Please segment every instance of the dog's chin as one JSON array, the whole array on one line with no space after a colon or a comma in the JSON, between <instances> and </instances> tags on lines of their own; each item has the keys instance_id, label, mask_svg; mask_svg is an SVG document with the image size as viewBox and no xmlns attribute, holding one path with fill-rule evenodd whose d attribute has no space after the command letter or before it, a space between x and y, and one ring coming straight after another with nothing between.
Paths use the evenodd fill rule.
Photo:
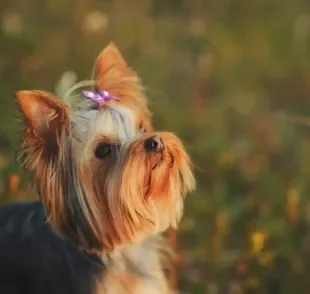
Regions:
<instances>
[{"instance_id":1,"label":"dog's chin","mask_svg":"<svg viewBox=\"0 0 310 294\"><path fill-rule=\"evenodd\" d=\"M162 164L164 163L164 152L159 152L149 155L149 159L147 159L151 162L149 164L151 168L150 170L150 174L151 173L156 169Z\"/></svg>"},{"instance_id":2,"label":"dog's chin","mask_svg":"<svg viewBox=\"0 0 310 294\"><path fill-rule=\"evenodd\" d=\"M171 160L166 160L171 157L169 153L166 150L159 152L153 154L147 155L145 166L145 172L143 189L144 191L144 198L147 199L152 195L155 197L160 195L165 192L165 185L168 184L170 172L169 171L172 167L171 163L170 165Z\"/></svg>"}]
</instances>

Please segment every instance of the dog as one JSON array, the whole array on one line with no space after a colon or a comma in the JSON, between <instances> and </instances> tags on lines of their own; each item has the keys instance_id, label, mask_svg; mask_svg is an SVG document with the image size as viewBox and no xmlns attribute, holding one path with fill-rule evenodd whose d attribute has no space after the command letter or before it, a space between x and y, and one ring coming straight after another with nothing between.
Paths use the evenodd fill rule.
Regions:
<instances>
[{"instance_id":1,"label":"dog","mask_svg":"<svg viewBox=\"0 0 310 294\"><path fill-rule=\"evenodd\" d=\"M142 294L166 294L171 293L164 271L165 244L160 234L170 227L176 227L182 216L185 195L196 187L191 162L181 142L174 134L167 132L155 132L152 127L151 116L141 82L136 72L130 69L116 46L111 43L100 54L95 64L93 80L88 83L90 88L74 95L80 84L67 94L77 100L69 105L52 94L42 91L21 91L17 93L17 101L24 119L24 126L19 157L39 198L39 201L12 203L0 207L0 294L121 294L125 293Z\"/></svg>"}]
</instances>

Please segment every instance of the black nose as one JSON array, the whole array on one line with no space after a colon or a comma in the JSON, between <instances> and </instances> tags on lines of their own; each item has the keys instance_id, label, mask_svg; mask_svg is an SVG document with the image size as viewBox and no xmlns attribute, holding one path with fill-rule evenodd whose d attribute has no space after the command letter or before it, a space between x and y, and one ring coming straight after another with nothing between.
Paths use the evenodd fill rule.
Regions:
<instances>
[{"instance_id":1,"label":"black nose","mask_svg":"<svg viewBox=\"0 0 310 294\"><path fill-rule=\"evenodd\" d=\"M160 152L163 148L164 146L162 141L160 137L156 135L157 136L153 136L146 139L144 143L144 147L147 152Z\"/></svg>"}]
</instances>

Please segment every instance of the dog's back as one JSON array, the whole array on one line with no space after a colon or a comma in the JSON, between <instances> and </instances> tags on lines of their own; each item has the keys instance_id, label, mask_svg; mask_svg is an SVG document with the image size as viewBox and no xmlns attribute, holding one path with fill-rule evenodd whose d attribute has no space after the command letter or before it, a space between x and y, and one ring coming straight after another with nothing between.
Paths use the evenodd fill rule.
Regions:
<instances>
[{"instance_id":1,"label":"dog's back","mask_svg":"<svg viewBox=\"0 0 310 294\"><path fill-rule=\"evenodd\" d=\"M103 272L104 266L100 259L94 256L81 252L72 244L68 241L62 239L53 232L48 224L42 207L38 201L6 205L0 208L0 294L88 294L93 292L92 288L95 284L95 279L100 277Z\"/></svg>"}]
</instances>

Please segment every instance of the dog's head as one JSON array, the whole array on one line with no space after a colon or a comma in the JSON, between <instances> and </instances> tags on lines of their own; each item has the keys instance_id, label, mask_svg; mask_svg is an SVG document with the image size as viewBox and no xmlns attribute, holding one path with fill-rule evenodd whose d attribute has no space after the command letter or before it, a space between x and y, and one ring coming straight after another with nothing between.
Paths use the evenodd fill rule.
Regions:
<instances>
[{"instance_id":1,"label":"dog's head","mask_svg":"<svg viewBox=\"0 0 310 294\"><path fill-rule=\"evenodd\" d=\"M26 168L45 208L48 219L54 230L61 235L71 239L86 250L110 251L117 247L140 240L152 233L163 231L171 225L175 226L182 215L183 199L187 191L194 187L194 180L191 170L190 160L178 138L170 133L156 133L152 130L150 114L140 81L135 72L128 68L124 60L113 44L100 54L95 67L95 91L105 90L119 99L99 104L85 98L72 110L63 102L52 94L40 91L22 91L17 93L18 101L25 118L25 126L21 152L21 157Z\"/></svg>"}]
</instances>

